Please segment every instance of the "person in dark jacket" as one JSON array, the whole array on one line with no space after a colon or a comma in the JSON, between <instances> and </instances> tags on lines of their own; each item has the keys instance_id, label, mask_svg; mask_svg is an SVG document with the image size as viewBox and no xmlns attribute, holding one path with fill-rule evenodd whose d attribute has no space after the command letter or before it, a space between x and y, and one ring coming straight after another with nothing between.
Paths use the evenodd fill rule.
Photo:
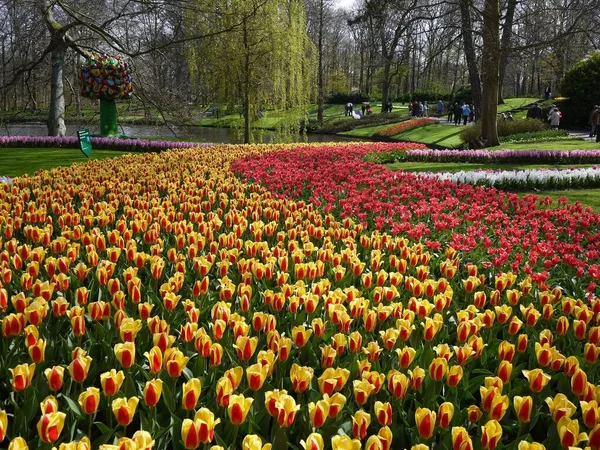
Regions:
<instances>
[{"instance_id":1,"label":"person in dark jacket","mask_svg":"<svg viewBox=\"0 0 600 450\"><path fill-rule=\"evenodd\" d=\"M454 110L454 107L450 101L447 105L447 120L448 122L452 122Z\"/></svg>"},{"instance_id":2,"label":"person in dark jacket","mask_svg":"<svg viewBox=\"0 0 600 450\"><path fill-rule=\"evenodd\" d=\"M455 101L454 110L454 123L455 125L459 125L462 117L462 108L457 101L456 103Z\"/></svg>"}]
</instances>

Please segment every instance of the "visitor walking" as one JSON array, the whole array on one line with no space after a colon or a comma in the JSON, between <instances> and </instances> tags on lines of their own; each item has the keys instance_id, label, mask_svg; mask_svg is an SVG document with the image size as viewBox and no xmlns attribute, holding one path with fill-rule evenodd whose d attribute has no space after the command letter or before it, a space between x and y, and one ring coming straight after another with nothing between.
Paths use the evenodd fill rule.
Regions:
<instances>
[{"instance_id":1,"label":"visitor walking","mask_svg":"<svg viewBox=\"0 0 600 450\"><path fill-rule=\"evenodd\" d=\"M348 102L345 107L345 116L352 116L353 114L353 104L350 102Z\"/></svg>"},{"instance_id":2,"label":"visitor walking","mask_svg":"<svg viewBox=\"0 0 600 450\"><path fill-rule=\"evenodd\" d=\"M462 109L460 105L459 105L457 101L454 106L454 123L455 125L459 125L461 119L462 113Z\"/></svg>"},{"instance_id":3,"label":"visitor walking","mask_svg":"<svg viewBox=\"0 0 600 450\"><path fill-rule=\"evenodd\" d=\"M545 89L545 100L549 100L551 96L551 86L549 83Z\"/></svg>"},{"instance_id":4,"label":"visitor walking","mask_svg":"<svg viewBox=\"0 0 600 450\"><path fill-rule=\"evenodd\" d=\"M441 118L443 113L444 105L442 101L443 100L439 100L437 108L438 108L438 118Z\"/></svg>"},{"instance_id":5,"label":"visitor walking","mask_svg":"<svg viewBox=\"0 0 600 450\"><path fill-rule=\"evenodd\" d=\"M470 111L469 118L469 122L473 122L474 120L474 109L473 105L469 105Z\"/></svg>"},{"instance_id":6,"label":"visitor walking","mask_svg":"<svg viewBox=\"0 0 600 450\"><path fill-rule=\"evenodd\" d=\"M423 106L423 115L424 117L428 117L428 111L429 107L427 101L424 101Z\"/></svg>"},{"instance_id":7,"label":"visitor walking","mask_svg":"<svg viewBox=\"0 0 600 450\"><path fill-rule=\"evenodd\" d=\"M447 106L447 121L452 123L454 111L454 107L452 104L452 102L449 102Z\"/></svg>"},{"instance_id":8,"label":"visitor walking","mask_svg":"<svg viewBox=\"0 0 600 450\"><path fill-rule=\"evenodd\" d=\"M462 111L463 121L463 125L467 126L466 125L471 111L468 105L465 103L463 106Z\"/></svg>"},{"instance_id":9,"label":"visitor walking","mask_svg":"<svg viewBox=\"0 0 600 450\"><path fill-rule=\"evenodd\" d=\"M595 105L590 115L590 120L591 128L589 137L593 137L597 135L597 125L599 124L600 116L599 106Z\"/></svg>"},{"instance_id":10,"label":"visitor walking","mask_svg":"<svg viewBox=\"0 0 600 450\"><path fill-rule=\"evenodd\" d=\"M590 137L596 136L596 142L600 142L600 133L598 127L599 129L600 123L600 106L596 105L592 113L591 120L591 132Z\"/></svg>"},{"instance_id":11,"label":"visitor walking","mask_svg":"<svg viewBox=\"0 0 600 450\"><path fill-rule=\"evenodd\" d=\"M412 109L412 113L413 117L417 117L418 112L417 103L415 99L413 99L411 103Z\"/></svg>"},{"instance_id":12,"label":"visitor walking","mask_svg":"<svg viewBox=\"0 0 600 450\"><path fill-rule=\"evenodd\" d=\"M393 109L393 105L392 102L388 102L388 112L391 113L392 113Z\"/></svg>"},{"instance_id":13,"label":"visitor walking","mask_svg":"<svg viewBox=\"0 0 600 450\"><path fill-rule=\"evenodd\" d=\"M422 102L418 102L417 105L417 117L423 117L423 104Z\"/></svg>"},{"instance_id":14,"label":"visitor walking","mask_svg":"<svg viewBox=\"0 0 600 450\"><path fill-rule=\"evenodd\" d=\"M549 119L551 128L554 129L558 129L560 124L561 116L561 114L558 107L554 107L551 111L549 115Z\"/></svg>"}]
</instances>

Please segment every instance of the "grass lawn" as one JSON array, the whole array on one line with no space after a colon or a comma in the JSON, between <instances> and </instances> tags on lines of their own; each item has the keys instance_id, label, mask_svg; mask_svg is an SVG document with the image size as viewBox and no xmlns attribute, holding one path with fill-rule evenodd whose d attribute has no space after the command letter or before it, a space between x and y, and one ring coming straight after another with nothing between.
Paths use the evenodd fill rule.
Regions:
<instances>
[{"instance_id":1,"label":"grass lawn","mask_svg":"<svg viewBox=\"0 0 600 450\"><path fill-rule=\"evenodd\" d=\"M498 112L502 112L522 107L531 104L540 99L538 98L508 98L510 99L505 99L505 103L501 105L498 105Z\"/></svg>"},{"instance_id":2,"label":"grass lawn","mask_svg":"<svg viewBox=\"0 0 600 450\"><path fill-rule=\"evenodd\" d=\"M455 148L461 146L462 142L459 137L462 127L443 124L433 124L406 131L394 136L392 138L404 141L417 142L428 144L433 144L449 148Z\"/></svg>"},{"instance_id":3,"label":"grass lawn","mask_svg":"<svg viewBox=\"0 0 600 450\"><path fill-rule=\"evenodd\" d=\"M600 212L600 189L577 189L575 190L549 191L541 191L529 192L532 194L538 195L542 197L549 196L556 201L551 206L558 206L557 200L562 197L566 197L570 204L579 201L582 205L591 207L594 211Z\"/></svg>"},{"instance_id":4,"label":"grass lawn","mask_svg":"<svg viewBox=\"0 0 600 450\"><path fill-rule=\"evenodd\" d=\"M32 174L41 169L50 169L57 166L67 166L74 163L85 162L88 160L79 149L47 148L0 148L0 176L16 177L26 174ZM99 150L92 150L91 159L102 159L121 156L127 153L123 151Z\"/></svg>"},{"instance_id":5,"label":"grass lawn","mask_svg":"<svg viewBox=\"0 0 600 450\"><path fill-rule=\"evenodd\" d=\"M559 169L589 167L594 166L590 164L572 165L555 165L543 164L539 165L509 164L487 164L465 163L445 163L423 162L398 162L384 165L391 170L403 170L413 172L451 172L481 170L519 170L530 169L555 168Z\"/></svg>"},{"instance_id":6,"label":"grass lawn","mask_svg":"<svg viewBox=\"0 0 600 450\"><path fill-rule=\"evenodd\" d=\"M373 134L382 129L388 127L393 124L387 124L383 125L379 125L369 127L357 128L347 132L338 133L341 135L359 137L363 137L367 138L372 136Z\"/></svg>"},{"instance_id":7,"label":"grass lawn","mask_svg":"<svg viewBox=\"0 0 600 450\"><path fill-rule=\"evenodd\" d=\"M524 143L502 144L500 146L487 148L490 150L509 149L522 150L565 150L588 149L600 149L600 143L596 143L595 141L585 140L565 140L563 141L547 141L535 143Z\"/></svg>"}]
</instances>

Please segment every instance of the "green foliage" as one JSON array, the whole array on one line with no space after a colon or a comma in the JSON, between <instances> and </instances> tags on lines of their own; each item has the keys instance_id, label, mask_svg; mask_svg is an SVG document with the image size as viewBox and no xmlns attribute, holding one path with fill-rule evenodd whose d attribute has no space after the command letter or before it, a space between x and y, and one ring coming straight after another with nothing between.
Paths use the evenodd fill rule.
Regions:
<instances>
[{"instance_id":1,"label":"green foliage","mask_svg":"<svg viewBox=\"0 0 600 450\"><path fill-rule=\"evenodd\" d=\"M528 142L537 142L553 140L554 141L559 140L578 139L577 137L569 135L567 131L562 129L548 129L545 130L534 132L517 133L501 137L499 142L508 143L515 143L519 142L523 143Z\"/></svg>"},{"instance_id":2,"label":"green foliage","mask_svg":"<svg viewBox=\"0 0 600 450\"><path fill-rule=\"evenodd\" d=\"M370 97L367 94L359 92L335 92L327 97L326 102L334 104L345 104L349 102L353 103L355 105L361 104L363 102L367 102L371 101Z\"/></svg>"},{"instance_id":3,"label":"green foliage","mask_svg":"<svg viewBox=\"0 0 600 450\"><path fill-rule=\"evenodd\" d=\"M569 124L587 125L589 121L589 116L593 106L600 103L600 85L597 83L600 78L600 52L594 52L585 59L576 64L570 69L566 73L561 83L560 90L563 96L569 97L569 100L563 104L563 120Z\"/></svg>"},{"instance_id":4,"label":"green foliage","mask_svg":"<svg viewBox=\"0 0 600 450\"><path fill-rule=\"evenodd\" d=\"M212 37L210 46L203 40L190 42L185 49L192 83L213 93L211 98L202 99L202 104L219 103L226 104L228 111L239 111L244 114L247 106L250 122L256 122L264 110L275 109L287 109L309 104L314 92L316 49L308 37L305 27L306 18L302 0L273 0L265 3L257 0L232 0L225 3L219 0L196 0L199 7L186 9L186 29L193 30L193 34L203 33L208 34L215 29L231 29L232 31ZM299 120L292 124L287 124L296 128L300 127ZM218 15L203 11L220 11Z\"/></svg>"},{"instance_id":5,"label":"green foliage","mask_svg":"<svg viewBox=\"0 0 600 450\"><path fill-rule=\"evenodd\" d=\"M460 103L458 104L467 103L471 103L472 101L472 90L470 85L466 85L461 87L454 93L453 100L455 101Z\"/></svg>"},{"instance_id":6,"label":"green foliage","mask_svg":"<svg viewBox=\"0 0 600 450\"><path fill-rule=\"evenodd\" d=\"M525 119L523 120L498 120L498 137L504 137L518 134L538 132L544 131L548 129L548 125L543 121L535 119ZM463 129L460 135L461 140L466 143L471 142L476 139L481 135L481 122L476 122L476 123Z\"/></svg>"}]
</instances>

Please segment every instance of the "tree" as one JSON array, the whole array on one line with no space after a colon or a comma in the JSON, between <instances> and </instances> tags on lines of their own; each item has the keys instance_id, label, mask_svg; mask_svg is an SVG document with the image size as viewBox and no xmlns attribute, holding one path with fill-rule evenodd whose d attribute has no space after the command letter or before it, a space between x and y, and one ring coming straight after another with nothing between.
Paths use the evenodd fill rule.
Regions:
<instances>
[{"instance_id":1,"label":"tree","mask_svg":"<svg viewBox=\"0 0 600 450\"><path fill-rule=\"evenodd\" d=\"M500 22L500 15L499 0L485 0L483 15L483 28L482 35L483 39L482 62L483 95L482 108L482 130L481 138L486 146L492 146L499 145L499 141L497 129L498 90L499 86L499 65L501 53L499 32Z\"/></svg>"},{"instance_id":2,"label":"tree","mask_svg":"<svg viewBox=\"0 0 600 450\"><path fill-rule=\"evenodd\" d=\"M482 100L482 93L480 75L478 67L473 38L472 26L471 9L472 5L470 0L460 0L461 22L461 32L467 64L474 108L476 118L481 117L483 103Z\"/></svg>"},{"instance_id":3,"label":"tree","mask_svg":"<svg viewBox=\"0 0 600 450\"><path fill-rule=\"evenodd\" d=\"M229 28L213 28L201 34L191 30L184 38L180 32L182 23L170 22L170 18L183 16L172 11L189 10L195 7L195 0L149 0L142 2L131 2L127 0L118 0L91 4L82 0L44 0L32 2L33 23L41 23L46 29L46 33L41 35L48 40L36 52L32 52L29 58L11 66L11 74L3 73L3 83L0 90L4 92L24 77L48 62L48 55L51 64L50 111L48 122L49 135L64 135L66 131L64 120L65 111L64 72L64 62L69 50L86 58L93 53L113 53L133 57L145 55L185 42L198 40L239 29L246 16L238 15L238 21L230 23ZM158 22L170 35L159 44L146 38L156 27ZM256 15L260 9L268 0L253 1L253 7L244 9L249 16ZM16 0L10 0L5 7L22 8Z\"/></svg>"},{"instance_id":4,"label":"tree","mask_svg":"<svg viewBox=\"0 0 600 450\"><path fill-rule=\"evenodd\" d=\"M280 108L287 109L308 104L311 93L311 82L314 78L313 49L306 33L304 9L301 0L269 0L260 7L260 15L252 15L248 12L259 7L258 0L234 0L225 5L218 0L214 0L209 10L220 12L216 15L189 14L187 18L189 23L201 28L228 27L230 23L241 22L240 28L226 36L224 35L213 38L210 46L204 46L199 43L191 43L188 47L187 57L193 79L203 81L214 93L212 101L226 104L231 112L239 105L239 110L244 119L244 140L251 143L251 126L264 108Z\"/></svg>"}]
</instances>

